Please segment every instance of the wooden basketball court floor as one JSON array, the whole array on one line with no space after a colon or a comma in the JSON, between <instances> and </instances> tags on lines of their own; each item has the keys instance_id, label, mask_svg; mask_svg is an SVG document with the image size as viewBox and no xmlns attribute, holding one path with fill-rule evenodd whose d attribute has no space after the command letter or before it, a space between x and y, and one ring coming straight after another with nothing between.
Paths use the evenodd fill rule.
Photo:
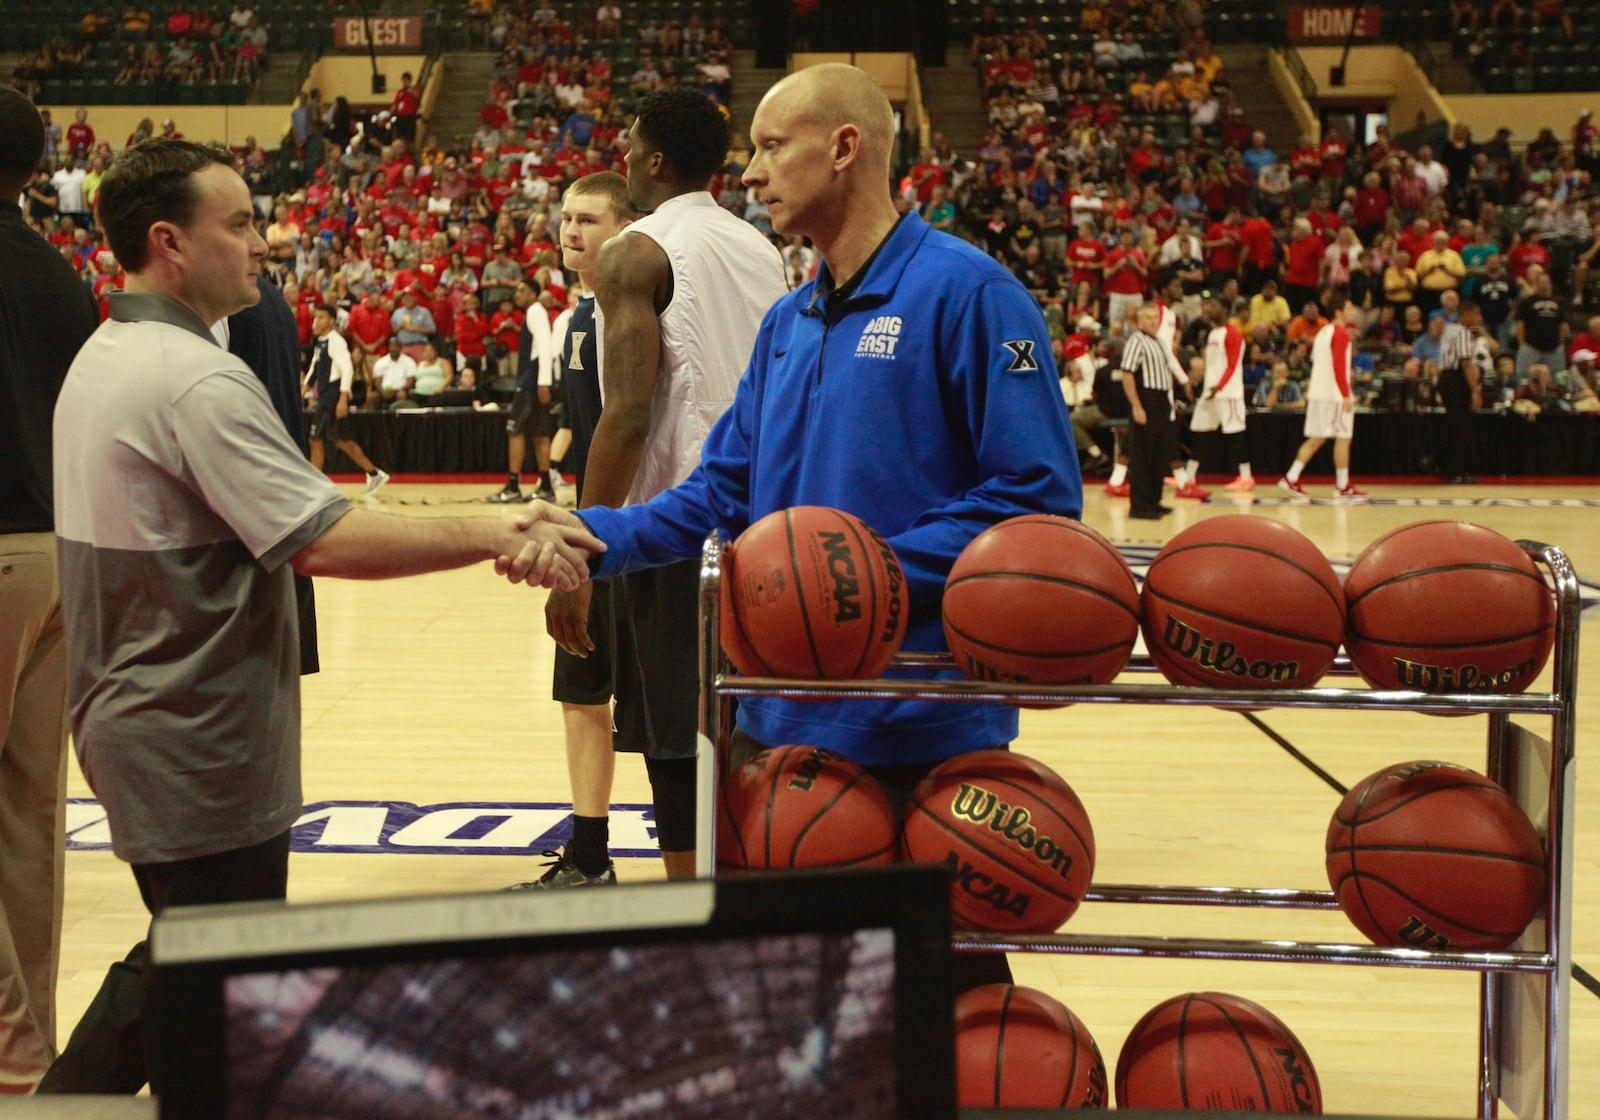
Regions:
<instances>
[{"instance_id":1,"label":"wooden basketball court floor","mask_svg":"<svg viewBox=\"0 0 1600 1120\"><path fill-rule=\"evenodd\" d=\"M387 583L318 581L322 671L304 684L306 801L425 806L568 802L559 709L548 699L553 647L543 632L543 591L505 586L484 567ZM1098 883L1324 888L1322 835L1340 796L1237 713L1202 709L1086 705L1024 714L1017 748L1053 766L1076 788L1090 814L1098 841ZM1095 1035L1109 1068L1136 1018L1163 998L1194 989L1228 990L1265 1004L1296 1030L1316 1063L1327 1112L1466 1117L1476 1114L1477 974L1386 968L1019 955L1011 959L1018 982L1047 989L1072 1007ZM1581 576L1600 581L1600 487L1386 487L1374 483L1374 505L1284 505L1276 488L1262 487L1257 503L1185 502L1159 526L1126 520L1126 506L1089 489L1084 519L1120 545L1151 550L1199 518L1241 512L1278 519L1310 535L1334 561L1347 561L1389 527L1434 517L1468 520L1566 549ZM1393 713L1269 711L1259 717L1346 786L1390 763L1431 757L1483 768L1486 720ZM105 968L143 934L147 921L128 870L105 849L92 850L94 806L78 805L70 853L60 1001L63 1041L96 990ZM423 892L493 890L540 873L537 855L475 854L470 842L449 853L296 851L289 897L303 901ZM1360 941L1341 913L1087 904L1065 927L1068 931ZM1600 735L1583 715L1600 696L1600 634L1590 622L1581 661L1574 941L1577 963L1600 975L1600 788L1593 762ZM1600 1116L1600 997L1573 983L1569 1115ZM371 505L405 516L499 515L479 500L494 484L396 484ZM621 759L613 802L642 807L650 798L638 758ZM659 861L631 857L617 862L623 881L660 878ZM637 812L613 829L613 847L644 844ZM74 768L70 796L93 796ZM1543 717L1531 729L1549 735Z\"/></svg>"}]
</instances>

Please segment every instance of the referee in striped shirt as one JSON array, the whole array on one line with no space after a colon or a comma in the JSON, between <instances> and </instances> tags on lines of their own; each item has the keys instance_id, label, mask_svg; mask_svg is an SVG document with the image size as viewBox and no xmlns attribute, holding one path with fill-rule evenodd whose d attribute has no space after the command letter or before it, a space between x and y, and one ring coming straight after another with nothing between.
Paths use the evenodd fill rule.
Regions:
<instances>
[{"instance_id":1,"label":"referee in striped shirt","mask_svg":"<svg viewBox=\"0 0 1600 1120\"><path fill-rule=\"evenodd\" d=\"M1122 374L1122 385L1130 403L1131 417L1128 440L1130 503L1130 518L1158 521L1172 510L1160 504L1165 473L1178 454L1179 433L1174 405L1171 357L1157 336L1161 315L1159 305L1147 302L1139 307L1136 317L1137 330L1126 340L1119 363Z\"/></svg>"},{"instance_id":2,"label":"referee in striped shirt","mask_svg":"<svg viewBox=\"0 0 1600 1120\"><path fill-rule=\"evenodd\" d=\"M1448 325L1441 339L1438 394L1446 412L1442 444L1437 457L1441 475L1447 483L1470 484L1477 481L1470 472L1476 462L1476 436L1474 412L1482 407L1481 370L1476 357L1481 342L1493 348L1493 342L1483 338L1481 308L1474 302L1464 301L1460 304L1458 322Z\"/></svg>"}]
</instances>

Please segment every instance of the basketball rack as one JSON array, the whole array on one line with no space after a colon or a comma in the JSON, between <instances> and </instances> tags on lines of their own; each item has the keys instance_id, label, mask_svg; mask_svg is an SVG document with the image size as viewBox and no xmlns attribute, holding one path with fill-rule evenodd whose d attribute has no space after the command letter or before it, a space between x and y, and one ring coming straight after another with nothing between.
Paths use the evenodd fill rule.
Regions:
<instances>
[{"instance_id":1,"label":"basketball rack","mask_svg":"<svg viewBox=\"0 0 1600 1120\"><path fill-rule=\"evenodd\" d=\"M1272 707L1488 716L1485 774L1512 794L1546 840L1546 905L1510 949L1503 951L1437 951L1358 944L1182 937L1058 933L1026 936L958 932L956 950L1396 967L1480 973L1477 1115L1485 1120L1498 1116L1502 1102L1523 1120L1567 1120L1575 765L1575 723L1580 587L1570 561L1559 549L1538 542L1516 542L1548 572L1558 598L1551 692L1508 694L1431 693L1356 688L1238 691L1154 684L1060 686L924 679L815 681L736 675L721 652L719 615L723 546L715 531L703 545L700 590L701 695L697 827L698 875L709 878L715 866L715 802L719 759L727 757L732 731L732 701L743 696L807 699L910 699L930 701L1198 706L1243 711ZM1093 884L1083 901L1141 904L1339 910L1332 891L1216 886ZM956 667L949 654L900 654L892 667L927 672ZM1516 716L1549 718L1548 739L1513 721ZM1148 655L1139 655L1124 672L1157 673ZM1357 676L1347 657L1339 657L1329 676Z\"/></svg>"}]
</instances>

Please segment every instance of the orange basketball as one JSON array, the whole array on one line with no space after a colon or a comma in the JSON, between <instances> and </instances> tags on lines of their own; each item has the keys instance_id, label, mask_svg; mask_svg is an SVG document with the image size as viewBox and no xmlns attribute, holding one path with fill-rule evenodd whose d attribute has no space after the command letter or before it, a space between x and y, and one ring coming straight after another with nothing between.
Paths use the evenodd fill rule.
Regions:
<instances>
[{"instance_id":1,"label":"orange basketball","mask_svg":"<svg viewBox=\"0 0 1600 1120\"><path fill-rule=\"evenodd\" d=\"M969 989L958 996L955 1005L958 1106L965 1108L1105 1108L1107 1101L1106 1069L1097 1043L1080 1019L1055 998L1041 991L998 982Z\"/></svg>"},{"instance_id":2,"label":"orange basketball","mask_svg":"<svg viewBox=\"0 0 1600 1120\"><path fill-rule=\"evenodd\" d=\"M878 783L854 762L817 747L791 744L762 752L724 779L719 799L717 862L727 869L753 869L875 865L895 862L899 832L894 811Z\"/></svg>"},{"instance_id":3,"label":"orange basketball","mask_svg":"<svg viewBox=\"0 0 1600 1120\"><path fill-rule=\"evenodd\" d=\"M1028 515L1004 521L977 536L961 553L947 578L942 607L945 636L959 667L973 679L1051 684L1108 684L1124 667L1138 635L1139 593L1131 568L1114 546L1082 523L1060 516Z\"/></svg>"},{"instance_id":4,"label":"orange basketball","mask_svg":"<svg viewBox=\"0 0 1600 1120\"><path fill-rule=\"evenodd\" d=\"M1327 827L1326 864L1330 884L1344 913L1374 944L1432 950L1501 950L1512 944L1540 909L1545 897L1545 857L1540 837L1521 808L1500 786L1472 770L1443 762L1419 761L1390 766L1366 778L1344 798Z\"/></svg>"},{"instance_id":5,"label":"orange basketball","mask_svg":"<svg viewBox=\"0 0 1600 1120\"><path fill-rule=\"evenodd\" d=\"M1312 686L1331 666L1344 634L1344 597L1332 566L1308 537L1280 522L1252 515L1226 515L1207 519L1175 535L1158 553L1147 572L1141 597L1144 640L1156 667L1174 684L1239 689L1300 688Z\"/></svg>"},{"instance_id":6,"label":"orange basketball","mask_svg":"<svg viewBox=\"0 0 1600 1120\"><path fill-rule=\"evenodd\" d=\"M1379 537L1355 560L1344 583L1348 617L1345 645L1353 665L1372 687L1437 692L1514 692L1526 689L1540 673L1553 647L1555 622L1554 594L1531 559L1517 544L1495 531L1460 521L1424 521L1402 526Z\"/></svg>"},{"instance_id":7,"label":"orange basketball","mask_svg":"<svg viewBox=\"0 0 1600 1120\"><path fill-rule=\"evenodd\" d=\"M724 553L722 587L721 642L731 661L743 674L812 679L870 678L879 676L898 650L904 637L909 607L902 570L889 545L861 520L840 510L803 505L772 513L748 527Z\"/></svg>"},{"instance_id":8,"label":"orange basketball","mask_svg":"<svg viewBox=\"0 0 1600 1120\"><path fill-rule=\"evenodd\" d=\"M987 750L958 755L935 768L915 789L905 810L901 844L904 858L911 862L943 863L954 875L952 898L955 925L960 929L1014 933L1051 933L1075 912L1092 879L1095 851L1092 828L1082 804L1064 780L1043 764L1009 751Z\"/></svg>"},{"instance_id":9,"label":"orange basketball","mask_svg":"<svg viewBox=\"0 0 1600 1120\"><path fill-rule=\"evenodd\" d=\"M1138 1021L1123 1046L1115 1070L1117 1108L1321 1114L1320 1084L1308 1054L1290 1029L1266 1008L1246 999L1219 992L1196 992L1174 997L1155 1006Z\"/></svg>"}]
</instances>

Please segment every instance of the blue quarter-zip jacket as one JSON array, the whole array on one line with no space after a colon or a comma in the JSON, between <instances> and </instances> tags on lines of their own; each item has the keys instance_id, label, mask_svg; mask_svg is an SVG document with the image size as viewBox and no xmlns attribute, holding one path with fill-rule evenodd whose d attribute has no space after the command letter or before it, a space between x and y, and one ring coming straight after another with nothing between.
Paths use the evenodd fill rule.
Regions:
<instances>
[{"instance_id":1,"label":"blue quarter-zip jacket","mask_svg":"<svg viewBox=\"0 0 1600 1120\"><path fill-rule=\"evenodd\" d=\"M940 606L945 578L959 553L978 533L1003 519L1036 512L1079 517L1083 485L1044 322L1033 297L996 261L908 213L883 242L854 291L843 302L813 280L778 301L766 315L734 403L708 435L701 464L685 482L638 507L584 509L581 516L608 546L594 574L603 577L696 556L713 528L732 538L767 513L799 505L831 506L855 514L887 538L903 566L911 605L905 651L944 651ZM828 747L867 766L915 765L1010 742L1018 731L1017 712L1007 705L922 701L798 702L764 697L741 699L737 720L746 733L766 744L804 743Z\"/></svg>"}]
</instances>

